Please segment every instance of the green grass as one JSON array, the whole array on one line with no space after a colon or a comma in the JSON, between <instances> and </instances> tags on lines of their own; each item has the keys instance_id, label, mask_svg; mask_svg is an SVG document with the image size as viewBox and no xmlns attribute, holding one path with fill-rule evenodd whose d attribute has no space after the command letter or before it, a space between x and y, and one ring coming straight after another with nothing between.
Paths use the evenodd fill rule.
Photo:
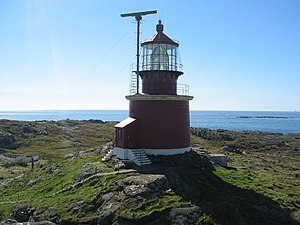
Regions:
<instances>
[{"instance_id":1,"label":"green grass","mask_svg":"<svg viewBox=\"0 0 300 225\"><path fill-rule=\"evenodd\" d=\"M14 135L20 145L21 146L14 150L8 149L1 149L2 154L23 154L28 156L37 155L42 159L53 160L62 159L65 155L75 151L84 151L88 150L92 151L97 149L113 139L113 124L109 123L105 124L97 123L93 123L86 121L76 121L68 120L56 122L52 121L44 122L26 122L18 121L0 120L0 130L3 134L10 133ZM28 133L22 132L22 126L27 123L33 131Z\"/></svg>"},{"instance_id":2,"label":"green grass","mask_svg":"<svg viewBox=\"0 0 300 225\"><path fill-rule=\"evenodd\" d=\"M109 191L117 190L118 188L115 184L116 181L123 178L134 175L135 174L118 174L109 176L95 177L86 181L79 185L74 185L74 175L83 169L89 169L91 175L98 173L112 172L113 168L100 161L100 156L86 156L84 157L79 157L72 160L64 160L49 164L40 168L39 162L35 169L26 174L24 179L13 182L0 189L0 196L4 196L0 200L0 211L3 212L0 219L9 218L9 212L13 202L18 201L22 201L23 204L29 205L41 211L47 207L56 206L52 213L53 214L60 214L65 219L70 219L67 210L69 205L74 202L83 201L85 205L92 205L94 200L100 195ZM39 178L37 185L36 184L31 187L27 187L28 181ZM60 169L56 171L52 176L49 172L50 166L55 166Z\"/></svg>"},{"instance_id":3,"label":"green grass","mask_svg":"<svg viewBox=\"0 0 300 225\"><path fill-rule=\"evenodd\" d=\"M267 133L251 132L239 132L227 131L236 138L232 141L216 140L208 140L192 135L191 139L193 144L201 144L208 149L210 153L222 153L227 155L230 161L227 165L237 169L228 169L220 167L216 167L212 174L219 178L225 183L246 191L251 191L270 199L280 205L281 207L290 211L293 218L300 222L300 179L296 177L299 173L300 159L300 155L296 149L300 147L300 134L292 134L284 135ZM226 145L234 145L242 151L246 151L246 154L238 154L220 151L219 148Z\"/></svg>"},{"instance_id":4,"label":"green grass","mask_svg":"<svg viewBox=\"0 0 300 225\"><path fill-rule=\"evenodd\" d=\"M204 213L199 219L199 224L233 219L233 213L238 208L245 218L258 224L267 216L255 208L256 204L278 210L288 210L290 214L296 221L300 221L300 179L298 178L300 162L299 152L300 140L300 134L281 135L277 134L250 132L235 132L231 131L227 133L234 138L229 141L218 139L208 140L192 135L191 140L192 144L200 144L209 150L209 153L222 153L227 155L230 160L228 165L236 169L231 169L219 167L209 168L194 167L193 160L190 165L178 168L173 162L166 162L158 165L172 171L171 175L166 174L170 180L175 176L181 183L173 184L172 189L176 192L164 193L158 197L139 204L133 208L125 208L116 215L126 219L144 219L163 212L171 208L199 205ZM0 126L0 132L13 134L22 146L14 150L0 149L0 154L38 155L41 159L32 170L29 163L27 167L14 166L6 168L0 165L0 183L3 183L24 173L24 178L9 183L5 186L0 188L0 221L10 217L12 207L20 203L34 207L41 212L53 206L53 210L49 212L49 218L57 215L65 221L83 223L95 218L99 206L97 200L102 195L108 192L118 194L120 188L116 185L118 180L138 174L119 174L100 177L92 177L79 184L74 184L74 176L80 172L85 171L91 175L113 171L113 165L109 163L102 163L99 155L77 157L71 160L63 160L64 156L69 153L79 151L94 151L113 139L113 124L91 123L87 121L65 121L56 122L35 122L1 121ZM239 154L222 152L219 148L225 145L232 145L247 153ZM69 214L70 205L79 201L83 201L79 213L75 215ZM25 123L29 124L35 131L36 135L32 133L21 134L20 127ZM50 175L49 170L52 165L60 169ZM38 179L37 183L31 187L27 186L28 181ZM38 135L37 133L46 131L47 135Z\"/></svg>"},{"instance_id":5,"label":"green grass","mask_svg":"<svg viewBox=\"0 0 300 225\"><path fill-rule=\"evenodd\" d=\"M129 208L119 212L119 216L126 219L140 219L151 215L155 213L158 213L171 208L187 207L191 207L193 205L189 202L183 200L180 196L176 195L173 193L164 193L163 195L142 203L133 208Z\"/></svg>"}]
</instances>

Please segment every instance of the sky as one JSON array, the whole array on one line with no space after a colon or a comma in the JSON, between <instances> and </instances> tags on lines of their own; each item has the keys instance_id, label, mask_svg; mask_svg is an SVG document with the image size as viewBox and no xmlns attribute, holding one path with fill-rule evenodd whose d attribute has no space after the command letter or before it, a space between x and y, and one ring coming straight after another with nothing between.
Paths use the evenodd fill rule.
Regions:
<instances>
[{"instance_id":1,"label":"sky","mask_svg":"<svg viewBox=\"0 0 300 225\"><path fill-rule=\"evenodd\" d=\"M129 102L124 97L129 94L129 81L132 66L135 62L136 46L136 25L134 19L120 17L121 13L151 10L158 10L157 14L144 16L141 25L141 42L154 34L157 21L162 20L164 31L169 37L178 41L184 75L179 78L178 83L188 84L190 93L195 99L189 103L192 110L248 110L271 111L300 111L300 0L294 0L165 0L4 0L0 0L0 111L8 110L117 109L128 109Z\"/></svg>"}]
</instances>

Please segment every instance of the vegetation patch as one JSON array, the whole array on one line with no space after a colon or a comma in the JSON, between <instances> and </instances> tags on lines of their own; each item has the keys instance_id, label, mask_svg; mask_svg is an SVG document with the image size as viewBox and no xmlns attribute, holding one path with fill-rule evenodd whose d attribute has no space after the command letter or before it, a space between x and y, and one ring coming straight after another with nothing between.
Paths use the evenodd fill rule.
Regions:
<instances>
[{"instance_id":1,"label":"vegetation patch","mask_svg":"<svg viewBox=\"0 0 300 225\"><path fill-rule=\"evenodd\" d=\"M171 208L190 207L193 205L189 202L185 201L179 196L174 194L164 193L163 195L147 201L140 204L133 208L129 208L119 212L118 215L123 218L132 220L133 219L138 219L136 220L150 216L153 214L161 212Z\"/></svg>"},{"instance_id":2,"label":"vegetation patch","mask_svg":"<svg viewBox=\"0 0 300 225\"><path fill-rule=\"evenodd\" d=\"M168 219L173 208L180 209L198 207L199 211L195 210L191 214L195 220L194 224L268 224L271 220L275 224L300 224L300 157L299 153L300 139L300 134L289 134L285 135L260 132L239 132L220 130L210 130L192 129L191 141L193 145L200 145L210 153L218 153L225 154L229 161L227 168L211 164L206 156L206 151L201 153L197 152L174 156L152 157L153 166L140 168L140 173L126 173L106 174L115 171L113 162L104 163L100 160L106 148L101 148L113 139L113 124L105 124L100 121L46 121L28 122L3 120L0 124L0 132L15 141L16 148L0 148L0 154L6 155L16 155L20 157L38 155L40 159L32 168L30 163L8 165L2 160L0 164L0 221L11 217L12 208L16 205L21 204L36 209L35 214L39 219L53 220L67 224L90 224L106 220L112 222L118 218L148 224L144 221L153 221L161 216ZM150 191L140 183L123 184L120 180L130 176L140 175L145 176L157 174L164 176L168 183L167 189L171 188L171 192L164 192L155 189L155 184ZM142 198L130 190L142 190L157 197ZM111 205L114 207L119 204L112 213L104 210Z\"/></svg>"}]
</instances>

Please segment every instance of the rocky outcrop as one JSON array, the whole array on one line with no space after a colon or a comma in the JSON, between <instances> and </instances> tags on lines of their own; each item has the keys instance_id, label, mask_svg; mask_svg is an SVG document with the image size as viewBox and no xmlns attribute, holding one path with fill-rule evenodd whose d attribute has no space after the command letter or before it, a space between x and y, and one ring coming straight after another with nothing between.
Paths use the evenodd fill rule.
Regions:
<instances>
[{"instance_id":1,"label":"rocky outcrop","mask_svg":"<svg viewBox=\"0 0 300 225\"><path fill-rule=\"evenodd\" d=\"M24 205L16 205L13 207L12 214L14 219L18 222L27 222L29 220L30 216L32 216L35 209Z\"/></svg>"},{"instance_id":2,"label":"rocky outcrop","mask_svg":"<svg viewBox=\"0 0 300 225\"><path fill-rule=\"evenodd\" d=\"M55 175L53 174L60 169L58 168L60 167L54 165L50 166L49 170L48 170L51 175Z\"/></svg>"},{"instance_id":3,"label":"rocky outcrop","mask_svg":"<svg viewBox=\"0 0 300 225\"><path fill-rule=\"evenodd\" d=\"M162 192L166 191L170 189L167 178L163 175L157 175L151 174L149 175L143 175L128 177L120 180L116 183L119 187L119 192L117 195L111 192L109 192L96 199L95 205L99 205L97 212L97 224L112 224L115 214L122 209L135 207L138 204L155 198L162 194Z\"/></svg>"},{"instance_id":4,"label":"rocky outcrop","mask_svg":"<svg viewBox=\"0 0 300 225\"><path fill-rule=\"evenodd\" d=\"M162 191L166 191L171 188L170 187L168 183L168 181L165 175L157 175L149 174L151 175L146 175L134 176L123 179L118 182L119 187L120 186L122 194L121 193L123 200L130 198L136 199L134 198L138 196L139 201L144 200L149 200L154 198L160 195ZM135 201L133 204L129 204L129 206L135 205Z\"/></svg>"},{"instance_id":5,"label":"rocky outcrop","mask_svg":"<svg viewBox=\"0 0 300 225\"><path fill-rule=\"evenodd\" d=\"M228 132L228 131L221 129L216 130L212 130L205 128L191 128L191 134L202 138L204 139L211 140L219 140L228 141L232 141L236 139L236 137Z\"/></svg>"},{"instance_id":6,"label":"rocky outcrop","mask_svg":"<svg viewBox=\"0 0 300 225\"><path fill-rule=\"evenodd\" d=\"M30 133L34 133L38 132L33 128L33 126L27 123L23 124L20 124L18 127L18 129L21 133L26 134Z\"/></svg>"},{"instance_id":7,"label":"rocky outcrop","mask_svg":"<svg viewBox=\"0 0 300 225\"><path fill-rule=\"evenodd\" d=\"M28 181L26 185L29 187L33 186L39 182L39 178L35 179L33 179L29 181Z\"/></svg>"},{"instance_id":8,"label":"rocky outcrop","mask_svg":"<svg viewBox=\"0 0 300 225\"><path fill-rule=\"evenodd\" d=\"M14 136L14 135L7 133L9 134L2 134L0 131L0 148L11 149L15 149L19 147L19 145L15 137Z\"/></svg>"},{"instance_id":9,"label":"rocky outcrop","mask_svg":"<svg viewBox=\"0 0 300 225\"><path fill-rule=\"evenodd\" d=\"M200 208L196 206L192 207L184 208L172 208L169 213L168 216L168 218L172 225L185 225L196 224L197 221L202 212Z\"/></svg>"},{"instance_id":10,"label":"rocky outcrop","mask_svg":"<svg viewBox=\"0 0 300 225\"><path fill-rule=\"evenodd\" d=\"M114 225L137 225L141 224L148 225L190 225L197 224L199 217L202 213L200 207L196 206L192 207L182 208L171 208L158 213L154 213L149 216L145 218L130 220L126 220L121 218L117 218L119 219L112 224Z\"/></svg>"},{"instance_id":11,"label":"rocky outcrop","mask_svg":"<svg viewBox=\"0 0 300 225\"><path fill-rule=\"evenodd\" d=\"M0 222L0 225L56 225L55 223L48 221L32 222L19 223L18 221L10 219Z\"/></svg>"},{"instance_id":12,"label":"rocky outcrop","mask_svg":"<svg viewBox=\"0 0 300 225\"><path fill-rule=\"evenodd\" d=\"M57 224L49 221L30 222L19 223L18 221L11 219L7 219L9 220L5 220L1 222L0 221L0 225L55 225Z\"/></svg>"},{"instance_id":13,"label":"rocky outcrop","mask_svg":"<svg viewBox=\"0 0 300 225\"><path fill-rule=\"evenodd\" d=\"M235 153L240 154L242 154L242 152L237 146L233 145L225 145L227 146L222 146L219 150L227 152Z\"/></svg>"}]
</instances>

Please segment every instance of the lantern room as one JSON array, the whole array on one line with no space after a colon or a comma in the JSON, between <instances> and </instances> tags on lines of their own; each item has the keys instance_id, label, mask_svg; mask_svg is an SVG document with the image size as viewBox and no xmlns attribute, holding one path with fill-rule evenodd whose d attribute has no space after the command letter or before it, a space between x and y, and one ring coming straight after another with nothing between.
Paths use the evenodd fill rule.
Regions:
<instances>
[{"instance_id":1,"label":"lantern room","mask_svg":"<svg viewBox=\"0 0 300 225\"><path fill-rule=\"evenodd\" d=\"M177 71L181 69L180 59L178 53L178 48L179 44L171 39L163 33L163 26L160 20L156 27L156 33L147 40L141 44L143 50L142 55L142 66L141 71L155 70L164 70Z\"/></svg>"}]
</instances>

